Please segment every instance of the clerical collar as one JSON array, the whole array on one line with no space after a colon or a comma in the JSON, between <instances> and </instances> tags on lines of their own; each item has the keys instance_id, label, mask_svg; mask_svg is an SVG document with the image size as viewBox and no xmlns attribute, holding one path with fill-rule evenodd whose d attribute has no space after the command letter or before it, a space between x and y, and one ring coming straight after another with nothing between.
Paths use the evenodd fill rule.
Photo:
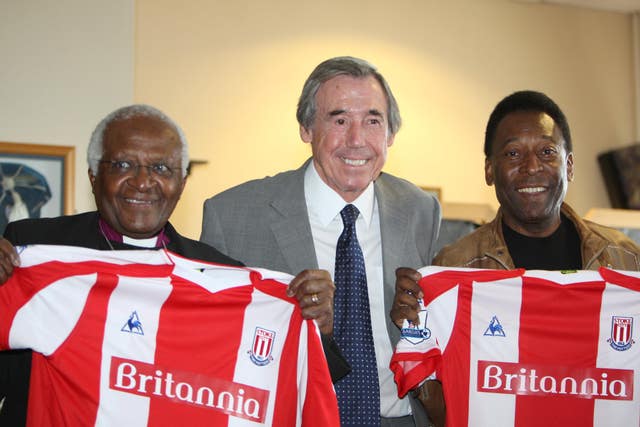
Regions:
<instances>
[{"instance_id":1,"label":"clerical collar","mask_svg":"<svg viewBox=\"0 0 640 427\"><path fill-rule=\"evenodd\" d=\"M133 246L148 248L160 248L165 246L169 243L169 239L166 234L164 228L155 236L145 239L136 239L121 234L114 229L105 221L101 218L99 218L99 228L104 237L110 241L122 243Z\"/></svg>"}]
</instances>

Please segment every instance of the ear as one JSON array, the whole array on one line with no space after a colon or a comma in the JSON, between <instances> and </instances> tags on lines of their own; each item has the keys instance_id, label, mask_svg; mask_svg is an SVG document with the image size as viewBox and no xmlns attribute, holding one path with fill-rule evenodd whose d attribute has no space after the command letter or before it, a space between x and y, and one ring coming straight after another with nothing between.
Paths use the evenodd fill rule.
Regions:
<instances>
[{"instance_id":1,"label":"ear","mask_svg":"<svg viewBox=\"0 0 640 427\"><path fill-rule=\"evenodd\" d=\"M493 167L490 159L489 158L485 158L485 180L486 184L490 186L494 184Z\"/></svg>"},{"instance_id":2,"label":"ear","mask_svg":"<svg viewBox=\"0 0 640 427\"><path fill-rule=\"evenodd\" d=\"M569 182L572 182L574 178L574 170L573 166L574 166L573 154L571 151L567 156L566 162L568 163L566 164L567 170L567 178Z\"/></svg>"},{"instance_id":3,"label":"ear","mask_svg":"<svg viewBox=\"0 0 640 427\"><path fill-rule=\"evenodd\" d=\"M311 142L313 138L313 131L310 129L305 128L301 123L299 126L299 131L301 139L306 143L311 143Z\"/></svg>"},{"instance_id":4,"label":"ear","mask_svg":"<svg viewBox=\"0 0 640 427\"><path fill-rule=\"evenodd\" d=\"M393 145L395 137L395 134L391 134L387 139L387 147L389 147Z\"/></svg>"},{"instance_id":5,"label":"ear","mask_svg":"<svg viewBox=\"0 0 640 427\"><path fill-rule=\"evenodd\" d=\"M96 194L95 193L94 187L95 187L96 176L94 175L93 174L90 168L88 170L88 175L92 189L92 193Z\"/></svg>"}]
</instances>

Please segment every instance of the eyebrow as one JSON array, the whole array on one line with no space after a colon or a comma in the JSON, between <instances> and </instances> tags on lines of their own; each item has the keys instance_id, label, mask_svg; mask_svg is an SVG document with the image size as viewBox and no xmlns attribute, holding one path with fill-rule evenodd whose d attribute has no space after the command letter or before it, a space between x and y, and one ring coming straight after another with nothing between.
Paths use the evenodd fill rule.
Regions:
<instances>
[{"instance_id":1,"label":"eyebrow","mask_svg":"<svg viewBox=\"0 0 640 427\"><path fill-rule=\"evenodd\" d=\"M559 142L552 136L554 135L541 135L540 138L554 143L559 144ZM506 139L503 143L503 145L506 145L512 142L517 141L521 138L515 137L511 137Z\"/></svg>"},{"instance_id":2,"label":"eyebrow","mask_svg":"<svg viewBox=\"0 0 640 427\"><path fill-rule=\"evenodd\" d=\"M330 117L337 116L343 114L345 114L347 111L343 109L337 109L329 112L328 114ZM368 111L368 115L372 115L380 117L383 117L383 115L379 110L375 109L371 109Z\"/></svg>"}]
</instances>

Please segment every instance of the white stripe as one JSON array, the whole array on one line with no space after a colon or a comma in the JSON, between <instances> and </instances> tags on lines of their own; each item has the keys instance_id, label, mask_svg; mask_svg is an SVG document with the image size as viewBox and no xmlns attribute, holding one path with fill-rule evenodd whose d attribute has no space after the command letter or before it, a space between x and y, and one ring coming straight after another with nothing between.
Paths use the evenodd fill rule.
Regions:
<instances>
[{"instance_id":1,"label":"white stripe","mask_svg":"<svg viewBox=\"0 0 640 427\"><path fill-rule=\"evenodd\" d=\"M529 270L525 272L524 277L533 277L556 283L556 284L567 285L578 283L597 281L601 281L602 279L600 275L597 271L579 270L581 271L557 271L535 270Z\"/></svg>"},{"instance_id":2,"label":"white stripe","mask_svg":"<svg viewBox=\"0 0 640 427\"><path fill-rule=\"evenodd\" d=\"M154 363L159 316L163 305L172 290L169 278L141 278L121 277L109 300L107 319L105 325L101 371L100 400L96 426L125 426L129 427L146 426L149 414L149 398L109 389L109 381L111 358L115 356L148 363ZM136 310L145 335L136 334L122 331L130 316Z\"/></svg>"},{"instance_id":3,"label":"white stripe","mask_svg":"<svg viewBox=\"0 0 640 427\"><path fill-rule=\"evenodd\" d=\"M180 277L213 293L239 286L244 286L250 284L250 270L248 269L234 267L214 266L206 264L189 262L179 259L172 273L174 275Z\"/></svg>"},{"instance_id":4,"label":"white stripe","mask_svg":"<svg viewBox=\"0 0 640 427\"><path fill-rule=\"evenodd\" d=\"M640 340L638 334L638 330L640 318L640 294L617 285L607 284L602 297L602 305L600 315L600 332L598 344L597 368L635 369L634 376L634 401L628 401L596 399L594 409L594 426L638 425L640 417L640 377L638 367L638 360L640 360ZM614 350L607 341L612 337L612 316L633 317L632 339L636 341L628 350L622 351Z\"/></svg>"},{"instance_id":5,"label":"white stripe","mask_svg":"<svg viewBox=\"0 0 640 427\"><path fill-rule=\"evenodd\" d=\"M22 267L28 267L46 262L52 262L52 254L55 254L55 261L66 263L87 262L94 262L99 261L112 264L123 265L134 263L138 263L156 265L173 264L163 250L128 250L106 251L70 246L48 245L31 245L24 247L18 246Z\"/></svg>"},{"instance_id":6,"label":"white stripe","mask_svg":"<svg viewBox=\"0 0 640 427\"><path fill-rule=\"evenodd\" d=\"M469 420L475 425L484 425L494 427L510 427L514 425L515 419L515 406L516 400L514 395L482 392L477 391L477 381L478 377L477 364L479 360L510 362L518 362L519 357L518 340L520 325L520 316L522 285L521 277L516 277L488 283L474 283L473 288L471 314L471 340L469 398ZM485 336L484 334L495 315L503 328L505 336Z\"/></svg>"},{"instance_id":7,"label":"white stripe","mask_svg":"<svg viewBox=\"0 0 640 427\"><path fill-rule=\"evenodd\" d=\"M46 356L51 355L66 339L74 328L84 308L87 297L96 280L96 273L82 276L66 277L54 283L40 291L27 303L18 310L12 324L9 336L9 348L30 348ZM60 307L64 307L64 312L60 312Z\"/></svg>"},{"instance_id":8,"label":"white stripe","mask_svg":"<svg viewBox=\"0 0 640 427\"><path fill-rule=\"evenodd\" d=\"M434 342L433 346L438 346L443 353L448 345L454 327L454 323L456 316L459 286L455 286L439 296L429 306L426 321L426 326L431 330L432 336L426 342Z\"/></svg>"},{"instance_id":9,"label":"white stripe","mask_svg":"<svg viewBox=\"0 0 640 427\"><path fill-rule=\"evenodd\" d=\"M237 359L234 376L234 383L249 384L260 389L271 390L264 425L273 425L273 412L276 399L276 390L283 346L286 338L293 306L284 301L278 300L255 289L252 295L252 300L245 310L244 322L242 326L241 341L237 354ZM273 340L271 356L274 358L268 364L260 366L252 362L248 352L253 348L253 342L256 328L263 328L275 332L275 336ZM229 416L228 427L255 427L256 422L233 416ZM230 331L233 335L237 331Z\"/></svg>"}]
</instances>

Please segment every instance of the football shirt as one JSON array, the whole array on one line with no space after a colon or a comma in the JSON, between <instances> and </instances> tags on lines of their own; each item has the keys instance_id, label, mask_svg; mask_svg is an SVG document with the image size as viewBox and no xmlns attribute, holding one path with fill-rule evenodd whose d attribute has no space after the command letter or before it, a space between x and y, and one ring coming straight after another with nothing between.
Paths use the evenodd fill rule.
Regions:
<instances>
[{"instance_id":1,"label":"football shirt","mask_svg":"<svg viewBox=\"0 0 640 427\"><path fill-rule=\"evenodd\" d=\"M21 265L0 290L0 348L33 348L34 352L28 411L28 424L32 426L166 426L187 425L250 426L262 425L307 426L339 425L337 404L317 328L314 322L303 319L296 300L286 296L286 285L292 276L266 270L218 265L192 261L166 251L100 251L74 247L30 246L21 249Z\"/></svg>"},{"instance_id":2,"label":"football shirt","mask_svg":"<svg viewBox=\"0 0 640 427\"><path fill-rule=\"evenodd\" d=\"M640 278L609 270L565 273L550 271L502 271L425 267L420 285L425 295L419 326L406 323L391 365L402 396L433 373L442 381L447 407L447 425L452 426L538 426L542 425L573 426L595 425L600 426L639 425L640 419L640 401L637 396L640 361L635 325L640 315Z\"/></svg>"}]
</instances>

